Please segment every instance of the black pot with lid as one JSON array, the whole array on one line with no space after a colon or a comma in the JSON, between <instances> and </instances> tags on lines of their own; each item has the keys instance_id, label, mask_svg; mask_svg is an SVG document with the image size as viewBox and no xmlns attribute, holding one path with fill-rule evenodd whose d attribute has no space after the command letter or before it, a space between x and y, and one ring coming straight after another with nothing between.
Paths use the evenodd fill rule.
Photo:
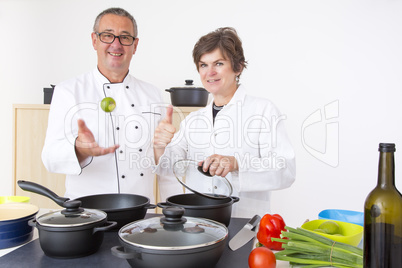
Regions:
<instances>
[{"instance_id":1,"label":"black pot with lid","mask_svg":"<svg viewBox=\"0 0 402 268\"><path fill-rule=\"evenodd\" d=\"M76 258L86 256L95 253L100 247L103 241L104 232L113 228L118 223L107 221L107 214L101 210L91 209L85 209L81 207L81 201L77 200L69 200L68 198L60 197L50 190L38 184L32 182L19 180L18 185L24 190L32 192L48 197L65 209L50 212L29 221L27 224L38 229L40 245L45 254L50 257L57 258Z\"/></svg>"},{"instance_id":2,"label":"black pot with lid","mask_svg":"<svg viewBox=\"0 0 402 268\"><path fill-rule=\"evenodd\" d=\"M178 106L199 107L204 107L207 105L209 92L205 89L201 87L195 87L193 84L193 80L185 80L185 87L173 87L164 91L170 92L171 102L173 106Z\"/></svg>"},{"instance_id":3,"label":"black pot with lid","mask_svg":"<svg viewBox=\"0 0 402 268\"><path fill-rule=\"evenodd\" d=\"M116 246L111 249L113 255L120 258L126 259L132 267L161 267L161 264L171 264L178 268L197 267L214 267L219 260L224 250L228 236L228 229L222 223L207 219L191 217L183 217L184 208L176 207L165 207L163 211L164 216L145 219L128 224L120 229L118 233L121 246Z\"/></svg>"}]
</instances>

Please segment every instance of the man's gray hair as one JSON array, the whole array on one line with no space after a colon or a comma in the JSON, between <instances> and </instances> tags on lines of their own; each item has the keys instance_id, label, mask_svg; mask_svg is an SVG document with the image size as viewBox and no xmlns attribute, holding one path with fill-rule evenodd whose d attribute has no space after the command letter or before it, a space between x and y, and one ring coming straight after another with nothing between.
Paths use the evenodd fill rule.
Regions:
<instances>
[{"instance_id":1,"label":"man's gray hair","mask_svg":"<svg viewBox=\"0 0 402 268\"><path fill-rule=\"evenodd\" d=\"M137 37L138 35L137 23L136 22L134 18L130 13L125 10L121 8L109 8L100 13L96 18L93 28L94 33L95 32L98 32L99 25L100 21L103 16L108 14L112 14L120 16L126 17L132 21L134 30L134 37Z\"/></svg>"}]
</instances>

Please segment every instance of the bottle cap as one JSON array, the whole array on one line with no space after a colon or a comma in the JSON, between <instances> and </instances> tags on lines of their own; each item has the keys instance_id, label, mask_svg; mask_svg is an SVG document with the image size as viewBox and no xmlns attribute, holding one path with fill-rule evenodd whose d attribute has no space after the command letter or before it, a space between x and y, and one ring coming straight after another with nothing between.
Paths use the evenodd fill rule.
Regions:
<instances>
[{"instance_id":1,"label":"bottle cap","mask_svg":"<svg viewBox=\"0 0 402 268\"><path fill-rule=\"evenodd\" d=\"M394 152L396 151L395 146L395 144L393 143L380 143L379 146L379 151L382 152Z\"/></svg>"}]
</instances>

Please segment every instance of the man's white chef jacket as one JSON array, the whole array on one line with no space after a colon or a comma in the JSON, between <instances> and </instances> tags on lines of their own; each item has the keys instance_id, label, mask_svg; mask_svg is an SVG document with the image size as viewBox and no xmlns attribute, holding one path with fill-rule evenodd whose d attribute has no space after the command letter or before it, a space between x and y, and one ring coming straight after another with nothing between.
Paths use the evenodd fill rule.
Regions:
<instances>
[{"instance_id":1,"label":"man's white chef jacket","mask_svg":"<svg viewBox=\"0 0 402 268\"><path fill-rule=\"evenodd\" d=\"M61 83L55 87L51 105L45 143L42 153L42 159L45 166L50 172L66 174L66 191L65 196L72 199L77 197L105 193L129 193L142 195L150 198L151 202L155 202L154 193L154 175L151 170L153 151L150 147L155 128L164 115L167 106L162 103L160 90L152 85L137 79L128 74L122 83L111 83L96 69L91 72ZM77 119L83 119L88 127L92 132L99 146L107 147L117 144L121 145L114 154L110 154L89 158L80 164L77 159L74 146L78 131ZM162 200L171 195L179 193L180 187L174 177L160 177L159 182ZM110 113L104 112L100 107L100 103L104 97L112 97L116 102L116 108Z\"/></svg>"},{"instance_id":2,"label":"man's white chef jacket","mask_svg":"<svg viewBox=\"0 0 402 268\"><path fill-rule=\"evenodd\" d=\"M285 126L286 116L281 114L277 108L269 100L246 95L244 87L240 86L231 100L217 115L213 124L212 107L213 101L204 108L190 114L181 123L180 130L166 149L158 165L153 167L158 174L170 174L172 170L172 164L176 161L184 158L201 161L214 154L235 156L239 166L239 171L229 173L226 177L233 186L234 190L232 195L240 198L239 202L233 205L232 217L251 217L256 214L263 215L270 212L270 191L290 187L294 181L296 172L294 151L286 133ZM197 190L209 192L207 188L203 189L202 179L191 175L191 179L196 179L199 185Z\"/></svg>"}]
</instances>

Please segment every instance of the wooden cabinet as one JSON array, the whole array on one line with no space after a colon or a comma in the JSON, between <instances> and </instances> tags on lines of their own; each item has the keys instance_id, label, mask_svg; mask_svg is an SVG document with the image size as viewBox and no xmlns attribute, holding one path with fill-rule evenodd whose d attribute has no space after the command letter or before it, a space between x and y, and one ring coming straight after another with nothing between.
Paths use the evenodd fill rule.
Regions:
<instances>
[{"instance_id":1,"label":"wooden cabinet","mask_svg":"<svg viewBox=\"0 0 402 268\"><path fill-rule=\"evenodd\" d=\"M41 159L41 154L44 143L46 132L50 105L44 104L13 104L13 191L15 195L22 195L31 197L31 203L43 208L61 208L48 198L43 196L22 190L17 184L17 180L23 180L32 181L42 185L50 189L58 195L63 196L65 192L65 175L52 173L48 172L44 166ZM173 119L173 123L177 131L181 121L191 112L199 109L199 107L174 107ZM155 194L159 202L158 188L155 184Z\"/></svg>"},{"instance_id":2,"label":"wooden cabinet","mask_svg":"<svg viewBox=\"0 0 402 268\"><path fill-rule=\"evenodd\" d=\"M44 143L46 132L50 105L37 105L15 104L13 107L13 178L14 195L21 195L31 197L31 203L43 208L61 208L51 200L43 196L22 190L17 184L17 180L23 180L32 181L45 186L57 194L63 196L65 192L65 175L52 173L48 172L44 166L41 159L41 154Z\"/></svg>"}]
</instances>

